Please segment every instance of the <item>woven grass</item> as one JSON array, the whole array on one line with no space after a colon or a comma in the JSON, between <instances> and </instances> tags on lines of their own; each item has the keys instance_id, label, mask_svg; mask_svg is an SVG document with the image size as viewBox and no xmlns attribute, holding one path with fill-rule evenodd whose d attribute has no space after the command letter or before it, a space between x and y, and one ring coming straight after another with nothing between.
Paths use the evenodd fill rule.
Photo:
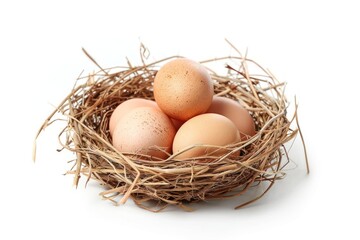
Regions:
<instances>
[{"instance_id":1,"label":"woven grass","mask_svg":"<svg viewBox=\"0 0 360 240\"><path fill-rule=\"evenodd\" d=\"M250 113L255 122L257 134L249 139L227 146L214 146L228 151L221 157L202 156L197 158L177 160L171 154L166 160L156 159L151 156L119 152L111 144L112 140L108 130L109 119L113 111L121 102L133 98L153 99L153 81L159 67L166 62L179 56L171 57L147 64L144 57L141 66L131 66L104 69L84 50L86 54L101 70L78 79L73 89L42 125L36 138L54 119L57 113L61 113L67 120L66 127L58 134L62 147L76 154L76 160L68 173L74 175L74 184L78 186L81 175L87 178L86 184L91 179L98 181L105 189L99 195L117 204L123 204L130 198L139 206L152 211L159 211L170 205L175 205L190 211L189 203L213 199L226 198L243 195L250 188L256 186L265 181L269 183L265 191L259 196L236 207L239 208L253 202L261 197L272 187L276 180L283 178L284 174L283 168L289 161L285 144L291 140L299 133L296 106L293 113L288 113L288 102L284 94L285 83L280 82L267 70L254 61L243 56L228 56L200 62L208 68L214 83L215 94L239 101ZM208 67L215 65L226 70L226 74L218 74L215 69ZM142 56L146 55L146 49L142 47ZM196 145L188 148L200 147Z\"/></svg>"}]
</instances>

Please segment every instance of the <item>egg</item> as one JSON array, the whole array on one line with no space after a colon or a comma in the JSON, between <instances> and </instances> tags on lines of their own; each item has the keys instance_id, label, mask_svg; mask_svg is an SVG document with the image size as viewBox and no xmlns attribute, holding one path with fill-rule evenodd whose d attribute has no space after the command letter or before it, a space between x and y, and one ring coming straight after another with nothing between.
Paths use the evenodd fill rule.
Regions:
<instances>
[{"instance_id":1,"label":"egg","mask_svg":"<svg viewBox=\"0 0 360 240\"><path fill-rule=\"evenodd\" d=\"M134 109L140 107L149 107L158 108L158 107L155 101L153 101L145 99L138 98L134 98L132 99L126 100L116 107L111 116L109 122L109 131L112 136L116 125L123 116Z\"/></svg>"},{"instance_id":2,"label":"egg","mask_svg":"<svg viewBox=\"0 0 360 240\"><path fill-rule=\"evenodd\" d=\"M223 97L214 96L212 103L210 107L207 111L209 113L215 113L220 114L228 118L235 124L239 131L242 140L245 140L252 136L256 134L255 128L255 124L253 119L247 110L238 102L229 98Z\"/></svg>"},{"instance_id":3,"label":"egg","mask_svg":"<svg viewBox=\"0 0 360 240\"><path fill-rule=\"evenodd\" d=\"M206 112L210 106L212 101L214 89L212 80L206 68L194 61L184 58L180 58L171 61L162 66L157 73L154 80L154 94L155 100L162 111L172 118L182 121L185 121L195 116Z\"/></svg>"},{"instance_id":4,"label":"egg","mask_svg":"<svg viewBox=\"0 0 360 240\"><path fill-rule=\"evenodd\" d=\"M173 153L175 154L185 149L194 145L201 144L219 146L225 146L231 144L240 140L239 132L232 121L224 116L213 113L206 113L194 117L184 123L176 133L173 143ZM211 154L213 156L220 156L227 152L227 150L223 149L199 146L195 147L174 157L177 159L184 159L202 156Z\"/></svg>"},{"instance_id":5,"label":"egg","mask_svg":"<svg viewBox=\"0 0 360 240\"><path fill-rule=\"evenodd\" d=\"M167 158L167 153L171 154L173 139L175 135L176 131L171 119L161 111L152 107L139 107L129 112L122 117L116 125L113 134L112 142L114 147L121 152L136 153L144 154L163 159ZM156 149L160 147L163 151Z\"/></svg>"}]
</instances>

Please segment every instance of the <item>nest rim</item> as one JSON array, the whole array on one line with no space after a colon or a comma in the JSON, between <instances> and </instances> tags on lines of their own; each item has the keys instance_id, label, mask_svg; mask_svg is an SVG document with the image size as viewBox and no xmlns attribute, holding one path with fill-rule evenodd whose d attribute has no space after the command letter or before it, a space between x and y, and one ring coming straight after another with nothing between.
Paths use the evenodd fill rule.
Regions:
<instances>
[{"instance_id":1,"label":"nest rim","mask_svg":"<svg viewBox=\"0 0 360 240\"><path fill-rule=\"evenodd\" d=\"M40 128L35 140L33 157L35 160L36 141L41 131L51 123L57 112L68 118L68 124L59 135L59 139L66 134L65 140L59 141L63 148L75 153L76 157L73 167L66 173L74 175L74 185L78 186L81 175L86 176L86 185L92 178L108 189L100 193L103 198L122 205L130 198L140 207L153 211L160 211L172 204L189 211L188 203L216 199L228 198L244 194L251 187L265 181L269 182L268 187L258 197L234 207L238 209L261 198L272 187L276 180L283 178L285 173L281 170L287 165L289 159L284 144L294 138L299 132L302 140L302 135L298 124L297 105L291 118L287 117L288 102L285 96L285 83L280 82L267 70L253 60L240 56L228 56L201 61L200 64L217 63L237 60L239 64L237 69L226 63L228 75L224 76L207 67L214 82L215 95L228 97L238 101L250 112L255 121L257 133L253 137L226 147L228 152L214 161L202 162L199 158L177 160L173 157L179 153L170 155L167 159L154 161L152 157L144 154L138 160L139 154L118 152L112 145L108 127L108 120L115 107L123 101L137 97L154 100L151 94L153 81L160 64L180 56L173 56L148 64L144 61L145 50L141 53L143 65L133 67L129 62L128 67L103 69L83 48L86 55L101 69L85 77L79 77L73 89L46 120ZM258 68L263 74L250 74L248 63ZM244 151L241 159L228 157L235 151ZM296 129L290 128L295 121ZM284 164L283 155L287 159ZM242 179L238 179L240 175L244 175ZM115 92L121 92L118 97ZM270 117L264 118L264 114Z\"/></svg>"}]
</instances>

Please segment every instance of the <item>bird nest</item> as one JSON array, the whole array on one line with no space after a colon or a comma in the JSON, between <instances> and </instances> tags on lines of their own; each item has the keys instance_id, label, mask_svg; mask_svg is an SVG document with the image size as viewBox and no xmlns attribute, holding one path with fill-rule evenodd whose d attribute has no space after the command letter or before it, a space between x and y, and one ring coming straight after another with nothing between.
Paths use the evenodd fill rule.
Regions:
<instances>
[{"instance_id":1,"label":"bird nest","mask_svg":"<svg viewBox=\"0 0 360 240\"><path fill-rule=\"evenodd\" d=\"M78 185L81 176L85 176L87 180L93 179L99 182L105 188L99 195L117 204L124 204L130 197L138 206L154 211L159 211L170 205L175 205L189 210L189 203L238 196L262 182L269 182L262 194L235 207L238 208L253 202L261 197L273 186L274 182L284 176L283 168L289 161L285 145L299 133L296 107L289 117L287 100L284 93L285 84L277 81L271 73L254 61L245 57L237 56L223 57L199 62L208 68L214 84L214 94L239 101L249 112L254 119L257 134L250 138L225 147L227 151L221 156L215 157L207 156L178 160L171 154L166 160L156 159L152 156L120 152L113 147L108 128L111 114L120 103L131 98L141 98L153 100L153 81L159 67L167 61L178 57L171 57L151 63L146 63L143 56L141 66L133 66L129 63L127 67L110 68L106 69L100 67L92 57L84 50L86 54L101 70L78 79L73 89L42 125L37 135L53 121L58 112L67 118L67 125L60 133L61 147L77 154L69 173L74 175L74 185ZM218 73L214 68L226 69L223 74ZM195 145L188 148L201 147L203 145ZM141 56L146 55L146 48ZM217 148L224 149L224 145Z\"/></svg>"}]
</instances>

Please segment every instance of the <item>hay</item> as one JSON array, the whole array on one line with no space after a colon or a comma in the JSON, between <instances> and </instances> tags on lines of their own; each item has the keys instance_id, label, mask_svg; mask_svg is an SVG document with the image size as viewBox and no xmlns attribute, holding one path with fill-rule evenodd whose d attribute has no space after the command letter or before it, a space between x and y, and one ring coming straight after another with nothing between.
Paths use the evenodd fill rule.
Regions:
<instances>
[{"instance_id":1,"label":"hay","mask_svg":"<svg viewBox=\"0 0 360 240\"><path fill-rule=\"evenodd\" d=\"M255 121L257 134L250 139L226 147L227 153L220 157L203 156L195 159L175 160L173 155L164 160L154 159L150 156L133 153L121 153L112 146L108 127L109 119L114 109L123 101L137 97L153 100L153 81L159 67L164 63L179 56L170 57L150 64L145 63L146 48L141 47L142 66L132 66L129 62L128 67L104 69L84 50L87 56L99 67L100 71L78 79L74 88L42 125L36 137L54 120L56 113L60 113L68 119L67 125L59 135L61 147L77 154L73 167L67 172L74 175L74 185L78 185L81 176L86 176L87 182L93 178L107 189L99 195L117 204L123 204L131 197L138 206L154 211L159 211L172 204L190 211L187 203L242 195L251 187L265 181L269 182L267 189L259 197L235 207L242 207L262 197L273 185L275 181L282 178L285 174L282 170L289 160L284 144L294 138L299 131L296 107L290 118L287 117L288 103L284 95L285 84L280 82L268 71L252 60L242 56L229 56L200 62L205 66L212 65L225 66L227 74L217 74L215 70L209 68L214 84L215 94L237 100L247 108ZM233 155L234 151L240 151L240 155ZM291 125L296 125L294 130Z\"/></svg>"}]
</instances>

